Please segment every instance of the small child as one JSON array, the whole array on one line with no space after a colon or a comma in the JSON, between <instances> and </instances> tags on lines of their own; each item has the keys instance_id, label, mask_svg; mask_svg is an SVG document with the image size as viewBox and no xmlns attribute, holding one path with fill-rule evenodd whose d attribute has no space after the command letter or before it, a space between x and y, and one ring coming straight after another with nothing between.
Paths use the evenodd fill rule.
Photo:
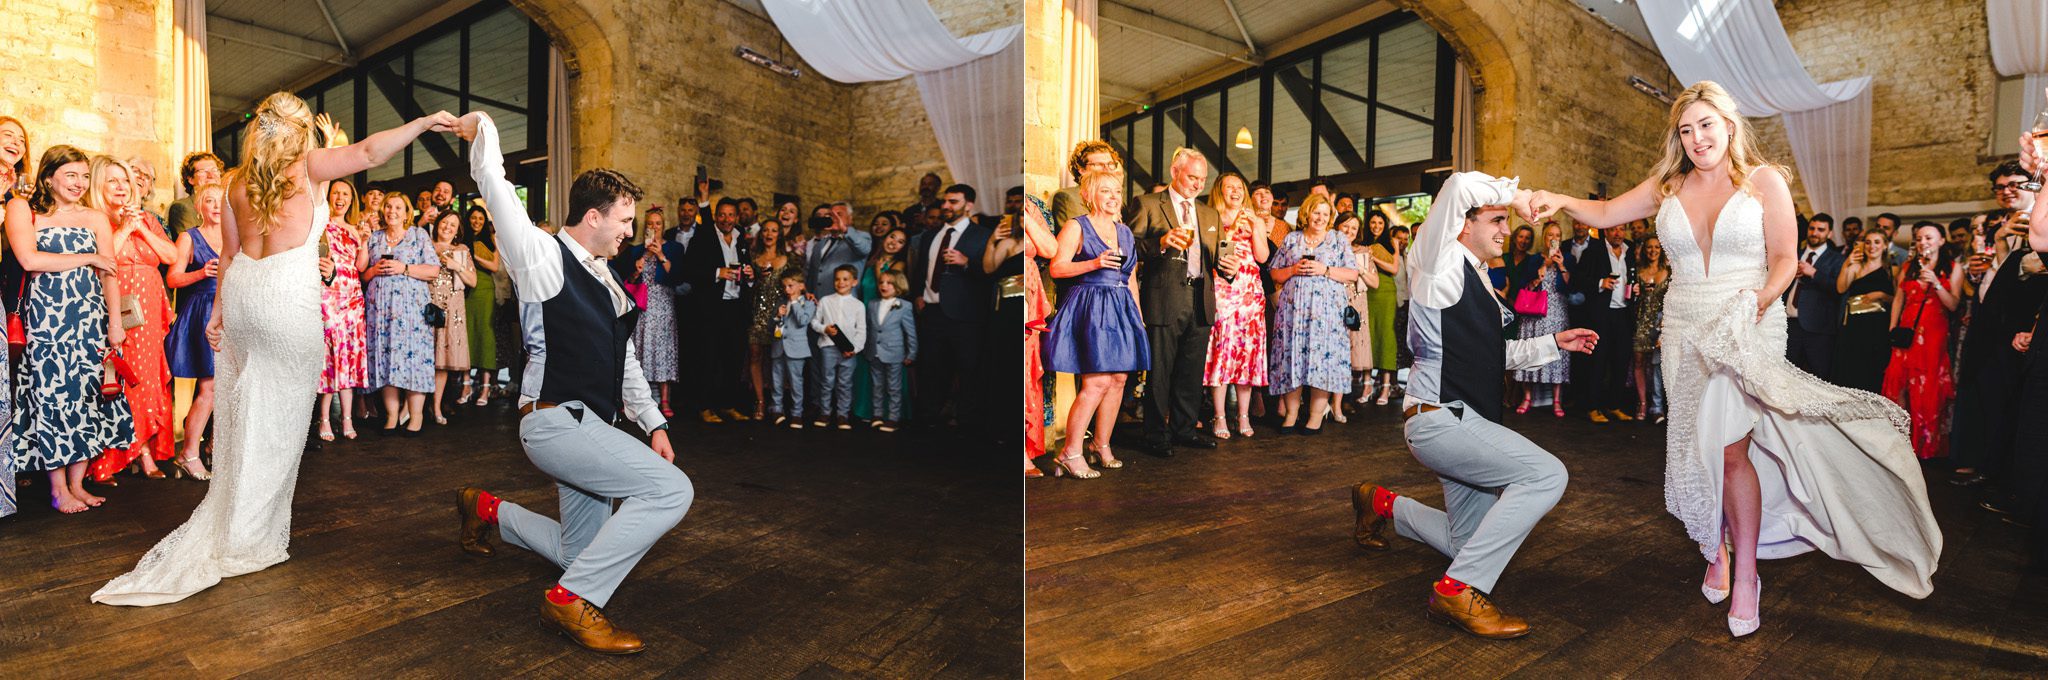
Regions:
<instances>
[{"instance_id":1,"label":"small child","mask_svg":"<svg viewBox=\"0 0 2048 680\"><path fill-rule=\"evenodd\" d=\"M907 278L899 271L889 271L878 274L879 299L869 303L869 322L870 332L867 355L872 381L873 409L880 432L895 432L902 419L903 399L906 367L913 364L918 352L917 331L911 305L900 298L908 289Z\"/></svg>"},{"instance_id":2,"label":"small child","mask_svg":"<svg viewBox=\"0 0 2048 680\"><path fill-rule=\"evenodd\" d=\"M841 430L852 430L848 420L852 399L852 385L853 359L862 349L867 337L865 307L851 293L857 284L858 269L852 265L842 265L834 270L833 281L834 293L817 300L817 314L811 321L811 328L821 333L817 346L823 360L819 399L825 414L831 414L832 425Z\"/></svg>"},{"instance_id":3,"label":"small child","mask_svg":"<svg viewBox=\"0 0 2048 680\"><path fill-rule=\"evenodd\" d=\"M800 270L790 270L779 279L788 301L777 308L776 342L772 345L773 368L771 412L775 414L774 425L781 426L786 422L794 429L803 429L805 365L811 354L808 329L817 312L816 305L806 297L804 277Z\"/></svg>"}]
</instances>

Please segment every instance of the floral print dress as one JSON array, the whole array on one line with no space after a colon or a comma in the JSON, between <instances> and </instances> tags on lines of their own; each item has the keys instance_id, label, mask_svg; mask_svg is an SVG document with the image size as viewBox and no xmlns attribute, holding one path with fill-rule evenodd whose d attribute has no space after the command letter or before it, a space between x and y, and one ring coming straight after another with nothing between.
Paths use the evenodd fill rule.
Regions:
<instances>
[{"instance_id":1,"label":"floral print dress","mask_svg":"<svg viewBox=\"0 0 2048 680\"><path fill-rule=\"evenodd\" d=\"M430 298L430 283L401 273L376 277L368 282L366 296L367 337L366 350L366 388L376 389L389 386L420 393L432 392L435 365L433 329L425 322L424 309ZM368 239L372 268L387 255L408 266L438 264L425 229L408 228L401 242L393 246L384 232L372 234Z\"/></svg>"},{"instance_id":2,"label":"floral print dress","mask_svg":"<svg viewBox=\"0 0 2048 680\"><path fill-rule=\"evenodd\" d=\"M1277 290L1268 351L1269 394L1279 395L1292 392L1305 386L1331 392L1347 392L1350 382L1350 340L1342 321L1342 308L1348 305L1347 287L1328 276L1296 276L1288 278ZM1268 265L1275 270L1295 265L1309 255L1334 267L1349 268L1355 261L1341 234L1326 231L1319 244L1309 247L1299 230L1288 234Z\"/></svg>"},{"instance_id":3,"label":"floral print dress","mask_svg":"<svg viewBox=\"0 0 2048 680\"><path fill-rule=\"evenodd\" d=\"M322 291L322 308L328 352L319 387L320 394L331 394L365 386L367 378L365 357L367 337L364 291L361 275L356 263L364 244L343 224L331 222L326 227L328 251L334 263L334 278Z\"/></svg>"},{"instance_id":4,"label":"floral print dress","mask_svg":"<svg viewBox=\"0 0 2048 680\"><path fill-rule=\"evenodd\" d=\"M1253 229L1236 229L1230 237L1240 261L1234 277L1227 281L1214 276L1216 306L1215 321L1205 363L1203 382L1204 386L1238 385L1261 386L1268 384L1267 361L1266 296L1260 276L1260 267L1253 256Z\"/></svg>"}]
</instances>

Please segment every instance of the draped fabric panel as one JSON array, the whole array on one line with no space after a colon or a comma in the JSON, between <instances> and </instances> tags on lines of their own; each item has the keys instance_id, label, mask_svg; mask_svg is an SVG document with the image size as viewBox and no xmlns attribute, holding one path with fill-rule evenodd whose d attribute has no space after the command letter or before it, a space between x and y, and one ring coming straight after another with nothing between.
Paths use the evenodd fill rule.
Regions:
<instances>
[{"instance_id":1,"label":"draped fabric panel","mask_svg":"<svg viewBox=\"0 0 2048 680\"><path fill-rule=\"evenodd\" d=\"M1075 181L1065 169L1065 154L1080 142L1100 138L1098 0L1062 0L1061 75L1061 90L1069 98L1064 103L1064 118L1059 148L1062 153L1058 183L1062 187L1070 185Z\"/></svg>"},{"instance_id":2,"label":"draped fabric panel","mask_svg":"<svg viewBox=\"0 0 2048 680\"><path fill-rule=\"evenodd\" d=\"M1985 0L1991 52L1995 68L2001 76L2025 76L2021 123L2030 127L2036 123L2034 116L2048 108L2048 97L2044 97L2044 88L2048 88L2048 4L2037 0Z\"/></svg>"},{"instance_id":3,"label":"draped fabric panel","mask_svg":"<svg viewBox=\"0 0 2048 680\"><path fill-rule=\"evenodd\" d=\"M573 161L569 96L566 66L560 50L551 46L549 52L547 118L546 136L548 147L547 187L546 191L547 217L551 225L558 229L565 225L571 186L576 173Z\"/></svg>"},{"instance_id":4,"label":"draped fabric panel","mask_svg":"<svg viewBox=\"0 0 2048 680\"><path fill-rule=\"evenodd\" d=\"M173 4L174 24L172 54L174 77L172 154L169 167L175 167L184 154L200 151L211 151L212 129L209 74L207 56L206 9L204 0L175 0ZM182 182L171 182L175 192L183 194Z\"/></svg>"},{"instance_id":5,"label":"draped fabric panel","mask_svg":"<svg viewBox=\"0 0 2048 680\"><path fill-rule=\"evenodd\" d=\"M1869 76L1818 85L1805 70L1789 40L1771 0L1664 0L1637 4L1666 63L1682 83L1715 80L1737 100L1743 116L1756 117L1800 113L1786 116L1787 132L1799 174L1813 209L1843 215L1858 215L1867 207L1869 151Z\"/></svg>"},{"instance_id":6,"label":"draped fabric panel","mask_svg":"<svg viewBox=\"0 0 2048 680\"><path fill-rule=\"evenodd\" d=\"M1006 48L996 54L950 68L922 73L916 76L921 98L945 159L955 181L976 188L978 209L987 214L999 211L1004 190L1023 184L1023 138L1024 40L1012 40Z\"/></svg>"},{"instance_id":7,"label":"draped fabric panel","mask_svg":"<svg viewBox=\"0 0 2048 680\"><path fill-rule=\"evenodd\" d=\"M763 0L764 6L787 41L816 71L837 82L852 83L895 80L910 75L953 68L999 52L1021 36L1022 26L1009 27L961 39L952 37L925 0Z\"/></svg>"},{"instance_id":8,"label":"draped fabric panel","mask_svg":"<svg viewBox=\"0 0 2048 680\"><path fill-rule=\"evenodd\" d=\"M979 206L999 206L1003 191L1022 184L1024 106L1022 24L956 39L934 14L926 0L763 0L763 4L786 40L810 66L832 80L847 83L886 81L916 75L921 97L953 178L976 188Z\"/></svg>"}]
</instances>

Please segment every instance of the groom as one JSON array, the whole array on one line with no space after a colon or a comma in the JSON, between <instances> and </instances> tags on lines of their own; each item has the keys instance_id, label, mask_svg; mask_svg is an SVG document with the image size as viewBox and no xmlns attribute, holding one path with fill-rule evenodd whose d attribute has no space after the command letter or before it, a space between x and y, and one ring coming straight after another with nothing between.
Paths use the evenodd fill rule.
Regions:
<instances>
[{"instance_id":1,"label":"groom","mask_svg":"<svg viewBox=\"0 0 2048 680\"><path fill-rule=\"evenodd\" d=\"M586 648L605 654L632 654L645 649L639 636L611 624L602 609L629 572L657 541L681 520L694 500L691 481L675 467L666 422L650 392L630 340L638 316L634 304L604 263L631 233L640 189L617 171L595 168L576 177L568 196L569 216L556 236L532 225L507 179L494 123L486 116L474 112L463 119L462 135L473 140L471 168L497 230L497 246L520 297L522 336L532 353L520 386L520 438L533 465L558 480L560 523L473 487L459 490L460 546L470 554L489 557L488 527L495 524L506 541L539 554L563 568L561 580L546 592L541 607L542 623ZM623 415L649 434L648 445L613 426Z\"/></svg>"},{"instance_id":2,"label":"groom","mask_svg":"<svg viewBox=\"0 0 2048 680\"><path fill-rule=\"evenodd\" d=\"M1548 364L1564 351L1590 353L1599 339L1591 329L1569 329L1546 339L1504 340L1503 330L1515 316L1491 288L1484 263L1501 255L1511 229L1506 206L1512 203L1530 222L1529 191L1517 189L1516 182L1467 171L1448 178L1416 236L1409 262L1411 301L1409 340L1415 359L1404 405L1406 440L1415 458L1440 476L1448 513L1368 483L1351 490L1355 519L1354 540L1365 549L1387 550L1382 531L1390 519L1399 535L1426 543L1453 559L1448 570L1434 585L1426 612L1429 618L1490 639L1516 638L1529 633L1527 621L1496 610L1487 595L1526 536L1561 496L1567 480L1566 468L1553 456L1501 424L1502 372Z\"/></svg>"}]
</instances>

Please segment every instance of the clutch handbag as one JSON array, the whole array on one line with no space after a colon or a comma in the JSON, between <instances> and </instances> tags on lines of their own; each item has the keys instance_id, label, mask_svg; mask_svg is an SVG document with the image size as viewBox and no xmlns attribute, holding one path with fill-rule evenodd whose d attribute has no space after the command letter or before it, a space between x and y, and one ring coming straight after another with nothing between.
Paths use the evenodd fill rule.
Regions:
<instances>
[{"instance_id":1,"label":"clutch handbag","mask_svg":"<svg viewBox=\"0 0 2048 680\"><path fill-rule=\"evenodd\" d=\"M120 298L120 316L123 329L133 329L144 325L145 319L142 309L140 294L123 294Z\"/></svg>"}]
</instances>

